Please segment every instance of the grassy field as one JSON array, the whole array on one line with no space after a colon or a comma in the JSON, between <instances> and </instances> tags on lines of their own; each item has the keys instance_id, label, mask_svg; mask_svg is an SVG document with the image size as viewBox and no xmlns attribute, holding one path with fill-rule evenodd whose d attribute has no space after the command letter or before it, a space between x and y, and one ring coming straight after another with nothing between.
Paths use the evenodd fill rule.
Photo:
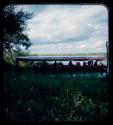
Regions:
<instances>
[{"instance_id":1,"label":"grassy field","mask_svg":"<svg viewBox=\"0 0 113 125\"><path fill-rule=\"evenodd\" d=\"M6 119L10 121L23 122L32 122L55 121L70 121L102 121L106 119L108 114L108 83L106 78L102 78L98 77L93 72L89 77L83 76L81 76L78 72L78 75L74 77L71 73L58 73L54 74L50 73L41 73L34 71L30 71L24 68L18 69L14 66L7 65L5 66L4 77L4 83L6 84L7 88L7 93L5 96L5 105L4 112Z\"/></svg>"}]
</instances>

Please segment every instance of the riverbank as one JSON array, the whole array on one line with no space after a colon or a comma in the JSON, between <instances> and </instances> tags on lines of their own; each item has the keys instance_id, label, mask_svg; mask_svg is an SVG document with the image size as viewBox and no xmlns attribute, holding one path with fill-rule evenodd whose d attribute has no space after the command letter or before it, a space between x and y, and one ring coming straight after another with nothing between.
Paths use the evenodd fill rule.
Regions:
<instances>
[{"instance_id":1,"label":"riverbank","mask_svg":"<svg viewBox=\"0 0 113 125\"><path fill-rule=\"evenodd\" d=\"M66 73L60 73L54 74L53 78L53 74L43 73L37 73L33 71L25 70L18 70L16 67L12 66L13 67L8 66L5 68L4 75L4 81L6 85L8 90L8 94L5 98L5 105L4 112L6 119L7 120L17 122L34 122L55 121L60 121L58 122L67 121L75 121L73 122L80 121L102 121L106 119L108 114L108 82L106 78L97 77L97 75L93 74L89 76L82 76L78 73L74 78L72 74Z\"/></svg>"}]
</instances>

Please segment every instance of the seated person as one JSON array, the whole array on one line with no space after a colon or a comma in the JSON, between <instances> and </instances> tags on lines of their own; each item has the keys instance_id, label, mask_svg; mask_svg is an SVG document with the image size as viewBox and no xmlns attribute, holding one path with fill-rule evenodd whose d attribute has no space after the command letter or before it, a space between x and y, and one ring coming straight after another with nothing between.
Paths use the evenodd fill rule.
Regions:
<instances>
[{"instance_id":1,"label":"seated person","mask_svg":"<svg viewBox=\"0 0 113 125\"><path fill-rule=\"evenodd\" d=\"M102 61L100 61L99 64L99 66L104 66Z\"/></svg>"},{"instance_id":2,"label":"seated person","mask_svg":"<svg viewBox=\"0 0 113 125\"><path fill-rule=\"evenodd\" d=\"M87 66L86 65L86 62L83 62L83 67Z\"/></svg>"},{"instance_id":3,"label":"seated person","mask_svg":"<svg viewBox=\"0 0 113 125\"><path fill-rule=\"evenodd\" d=\"M94 66L98 66L98 61L96 60L94 64Z\"/></svg>"},{"instance_id":4,"label":"seated person","mask_svg":"<svg viewBox=\"0 0 113 125\"><path fill-rule=\"evenodd\" d=\"M42 69L43 67L46 68L48 64L46 61L43 61L42 65Z\"/></svg>"},{"instance_id":5,"label":"seated person","mask_svg":"<svg viewBox=\"0 0 113 125\"><path fill-rule=\"evenodd\" d=\"M77 67L81 67L81 66L80 62L77 62L76 65Z\"/></svg>"},{"instance_id":6,"label":"seated person","mask_svg":"<svg viewBox=\"0 0 113 125\"><path fill-rule=\"evenodd\" d=\"M62 68L64 66L62 62L59 62L58 65L59 68Z\"/></svg>"},{"instance_id":7,"label":"seated person","mask_svg":"<svg viewBox=\"0 0 113 125\"><path fill-rule=\"evenodd\" d=\"M93 65L93 61L91 59L90 64L92 67Z\"/></svg>"},{"instance_id":8,"label":"seated person","mask_svg":"<svg viewBox=\"0 0 113 125\"><path fill-rule=\"evenodd\" d=\"M59 63L60 67L63 67L64 66L62 62Z\"/></svg>"},{"instance_id":9,"label":"seated person","mask_svg":"<svg viewBox=\"0 0 113 125\"><path fill-rule=\"evenodd\" d=\"M68 66L71 67L73 66L72 61L69 61L69 62Z\"/></svg>"},{"instance_id":10,"label":"seated person","mask_svg":"<svg viewBox=\"0 0 113 125\"><path fill-rule=\"evenodd\" d=\"M91 61L88 61L87 64L89 66L91 66Z\"/></svg>"},{"instance_id":11,"label":"seated person","mask_svg":"<svg viewBox=\"0 0 113 125\"><path fill-rule=\"evenodd\" d=\"M58 67L57 66L56 60L53 64L54 68Z\"/></svg>"}]
</instances>

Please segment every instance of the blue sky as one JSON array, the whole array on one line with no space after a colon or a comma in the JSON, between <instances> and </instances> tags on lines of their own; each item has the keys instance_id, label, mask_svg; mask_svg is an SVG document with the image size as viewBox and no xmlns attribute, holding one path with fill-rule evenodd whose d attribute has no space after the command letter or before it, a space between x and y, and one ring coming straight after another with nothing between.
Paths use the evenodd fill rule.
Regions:
<instances>
[{"instance_id":1,"label":"blue sky","mask_svg":"<svg viewBox=\"0 0 113 125\"><path fill-rule=\"evenodd\" d=\"M33 14L33 18L29 20L28 20L27 24L29 30L26 31L33 45L29 48L29 51L33 54L55 54L73 53L71 54L78 53L87 53L102 52L106 52L106 48L105 45L107 40L108 42L108 11L106 7L102 5L57 5L51 5L47 4L49 5L18 5L19 8L23 8L25 11L32 12Z\"/></svg>"}]
</instances>

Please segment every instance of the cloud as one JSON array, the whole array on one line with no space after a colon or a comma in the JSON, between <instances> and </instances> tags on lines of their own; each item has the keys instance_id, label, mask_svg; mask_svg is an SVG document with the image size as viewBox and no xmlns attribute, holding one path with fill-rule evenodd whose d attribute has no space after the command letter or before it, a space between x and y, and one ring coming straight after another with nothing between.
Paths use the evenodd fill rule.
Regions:
<instances>
[{"instance_id":1,"label":"cloud","mask_svg":"<svg viewBox=\"0 0 113 125\"><path fill-rule=\"evenodd\" d=\"M41 52L50 53L57 52L55 53L62 52L60 53L70 52L74 53L79 52L88 52L97 51L95 52L101 51L99 50L105 51L105 49L104 45L106 41L107 39L108 41L108 12L106 8L104 6L100 5L38 5L34 6L31 6L30 10L34 12L34 17L30 20L28 22L29 31L27 31L31 40L31 41L34 45L30 48L31 52L32 50L38 53ZM36 48L34 47L37 46Z\"/></svg>"},{"instance_id":2,"label":"cloud","mask_svg":"<svg viewBox=\"0 0 113 125\"><path fill-rule=\"evenodd\" d=\"M104 52L106 48L105 47L105 46L102 41L96 41L98 42L92 41L89 42L89 43L86 41L82 41L82 44L78 42L79 43L72 42L71 44L67 43L50 44L45 44L33 45L29 50L33 52L31 53L36 53L37 50L37 53L45 53L49 54L54 53L60 53L58 54L63 53L87 53L89 49L90 53L91 52ZM95 48L99 48L98 49L95 51Z\"/></svg>"}]
</instances>

